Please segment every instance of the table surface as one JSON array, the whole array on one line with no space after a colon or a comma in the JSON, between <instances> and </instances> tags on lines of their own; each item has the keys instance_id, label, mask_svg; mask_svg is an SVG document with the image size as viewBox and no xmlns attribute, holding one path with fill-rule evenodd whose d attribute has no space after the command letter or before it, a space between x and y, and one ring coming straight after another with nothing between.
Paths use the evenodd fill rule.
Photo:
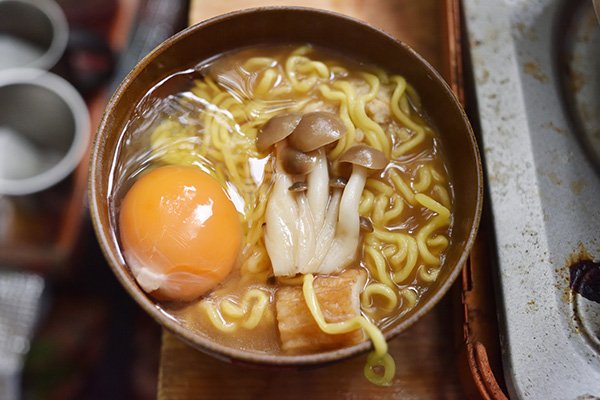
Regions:
<instances>
[{"instance_id":1,"label":"table surface","mask_svg":"<svg viewBox=\"0 0 600 400\"><path fill-rule=\"evenodd\" d=\"M323 398L370 399L440 399L465 399L458 371L458 351L454 335L453 298L447 295L432 311L408 330L390 342L390 352L397 362L397 374L393 385L388 388L379 388L367 382L363 375L364 355L327 367L300 370L290 369L256 368L227 364L190 348L168 332L163 333L158 389L158 399L187 399L192 398L215 399L258 398L263 399L296 398L319 399ZM441 38L444 34L438 17L441 2L437 0L412 1L408 0L325 0L281 1L248 0L222 1L192 0L190 8L190 24L224 13L238 9L268 5L300 5L327 9L343 13L366 21L401 39L417 50L436 68L442 69L444 60Z\"/></svg>"}]
</instances>

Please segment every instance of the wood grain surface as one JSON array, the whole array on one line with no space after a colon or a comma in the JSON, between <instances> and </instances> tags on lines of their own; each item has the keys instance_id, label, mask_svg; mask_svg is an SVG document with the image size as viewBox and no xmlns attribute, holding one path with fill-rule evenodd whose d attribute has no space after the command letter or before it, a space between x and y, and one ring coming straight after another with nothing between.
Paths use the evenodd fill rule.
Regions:
<instances>
[{"instance_id":1,"label":"wood grain surface","mask_svg":"<svg viewBox=\"0 0 600 400\"><path fill-rule=\"evenodd\" d=\"M228 0L224 1L204 0L191 0L189 24L193 24L218 15L241 9L265 6L302 6L325 9L345 14L364 21L404 41L416 50L435 67L441 70L444 65L443 35L442 8L443 0L295 0Z\"/></svg>"},{"instance_id":2,"label":"wood grain surface","mask_svg":"<svg viewBox=\"0 0 600 400\"><path fill-rule=\"evenodd\" d=\"M461 399L468 398L461 387L457 364L458 351L456 344L461 338L455 340L456 324L461 322L454 318L451 293L427 315L408 330L390 342L390 354L396 359L397 371L392 387L380 388L369 383L362 374L366 355L325 367L301 370L293 369L253 368L225 363L192 349L168 332L163 333L158 389L158 399L163 400L204 399L383 399ZM270 5L299 5L333 10L365 21L401 39L420 53L452 83L456 84L456 75L450 74L448 46L448 22L442 5L447 4L440 0L309 0L296 1L232 0L225 1L191 0L189 24L238 9ZM453 290L455 296L461 290Z\"/></svg>"}]
</instances>

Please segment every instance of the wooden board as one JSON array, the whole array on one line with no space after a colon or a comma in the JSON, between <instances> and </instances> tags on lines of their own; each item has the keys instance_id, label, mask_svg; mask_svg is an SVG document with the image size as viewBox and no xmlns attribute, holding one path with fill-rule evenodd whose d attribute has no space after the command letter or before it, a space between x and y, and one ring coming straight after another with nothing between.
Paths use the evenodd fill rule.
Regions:
<instances>
[{"instance_id":1,"label":"wooden board","mask_svg":"<svg viewBox=\"0 0 600 400\"><path fill-rule=\"evenodd\" d=\"M351 16L364 21L383 30L408 44L415 49L435 67L441 71L445 69L446 62L443 50L444 44L441 39L445 37L444 31L444 24L440 22L442 0L307 0L273 0L269 1L261 0L233 0L223 1L201 0L191 0L189 25L215 16L236 10L264 6L303 6L330 10Z\"/></svg>"},{"instance_id":2,"label":"wooden board","mask_svg":"<svg viewBox=\"0 0 600 400\"><path fill-rule=\"evenodd\" d=\"M390 352L397 364L397 373L392 387L380 388L369 383L363 376L365 355L327 367L300 370L292 369L253 368L225 363L192 349L167 332L163 333L158 389L158 398L162 400L197 399L358 399L463 399L467 397L461 385L457 366L460 349L455 345L463 340L455 335L461 319L455 319L453 303L460 302L460 287L456 286L434 310L405 332L390 342ZM327 9L343 13L365 21L384 30L409 44L437 68L456 91L461 94L460 67L457 41L457 2L453 0L314 0L292 1L235 0L227 1L191 0L190 24L224 13L239 9L269 5L299 5Z\"/></svg>"},{"instance_id":3,"label":"wooden board","mask_svg":"<svg viewBox=\"0 0 600 400\"><path fill-rule=\"evenodd\" d=\"M366 356L360 356L331 366L302 370L266 368L252 368L224 363L192 349L167 332L163 333L161 361L159 376L158 396L159 400L208 399L303 399L307 400L326 399L464 399L456 366L456 350L453 345L452 332L451 299L447 298L409 330L390 342L390 354L395 358L397 366L396 377L391 387L381 388L371 384L363 377L363 369Z\"/></svg>"}]
</instances>

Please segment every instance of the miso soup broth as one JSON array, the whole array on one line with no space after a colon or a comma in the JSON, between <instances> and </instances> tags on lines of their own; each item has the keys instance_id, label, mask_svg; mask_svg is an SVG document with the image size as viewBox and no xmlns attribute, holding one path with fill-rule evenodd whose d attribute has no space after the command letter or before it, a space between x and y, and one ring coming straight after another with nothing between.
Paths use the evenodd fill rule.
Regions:
<instances>
[{"instance_id":1,"label":"miso soup broth","mask_svg":"<svg viewBox=\"0 0 600 400\"><path fill-rule=\"evenodd\" d=\"M140 285L164 311L185 325L225 345L258 352L296 354L321 352L372 339L379 364L387 348L377 332L383 331L410 311L436 280L449 245L452 226L453 194L439 135L421 104L419 94L402 76L308 45L253 47L227 53L165 78L140 101L121 137L111 171L109 197L112 227L124 259ZM344 328L333 327L333 322L348 322ZM145 201L155 195L153 205Z\"/></svg>"}]
</instances>

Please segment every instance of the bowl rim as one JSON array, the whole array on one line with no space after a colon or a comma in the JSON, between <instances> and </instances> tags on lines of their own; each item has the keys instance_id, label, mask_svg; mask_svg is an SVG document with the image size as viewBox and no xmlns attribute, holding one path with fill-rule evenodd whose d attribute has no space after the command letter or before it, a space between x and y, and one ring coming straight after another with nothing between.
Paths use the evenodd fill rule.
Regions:
<instances>
[{"instance_id":1,"label":"bowl rim","mask_svg":"<svg viewBox=\"0 0 600 400\"><path fill-rule=\"evenodd\" d=\"M461 120L465 123L471 148L468 150L474 154L476 173L476 204L473 221L460 256L447 278L417 311L384 333L386 340L390 340L411 326L434 307L448 291L458 276L466 262L476 237L482 212L483 202L483 180L481 160L476 139L470 123L460 102L444 79L425 59L409 46L381 29L356 18L328 10L297 6L267 6L238 10L213 17L190 26L167 39L155 48L138 63L120 84L108 103L94 139L90 160L88 193L93 226L102 251L111 268L121 283L138 304L162 326L188 344L217 358L249 364L289 366L304 366L336 362L363 353L372 347L371 341L367 340L352 346L320 353L296 355L272 354L232 347L221 344L184 326L168 315L152 302L139 286L133 284L127 279L130 272L120 266L121 261L117 255L109 252L111 238L104 234L98 223L100 219L96 187L98 183L96 179L99 155L111 118L112 111L136 78L158 54L165 52L173 45L191 35L197 30L229 20L245 14L287 11L314 14L325 14L363 27L387 38L408 52L433 79L437 81L459 111Z\"/></svg>"}]
</instances>

